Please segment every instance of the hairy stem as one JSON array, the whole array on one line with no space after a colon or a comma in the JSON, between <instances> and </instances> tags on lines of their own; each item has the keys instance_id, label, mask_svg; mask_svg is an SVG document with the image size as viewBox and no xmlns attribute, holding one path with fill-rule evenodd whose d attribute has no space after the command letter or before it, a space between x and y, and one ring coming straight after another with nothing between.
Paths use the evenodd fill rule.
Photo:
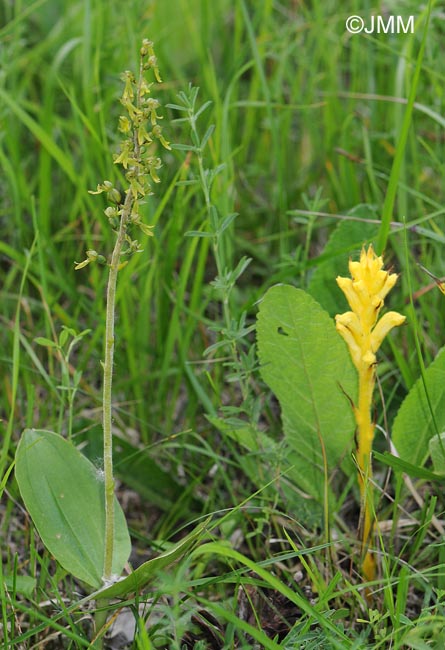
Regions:
<instances>
[{"instance_id":1,"label":"hairy stem","mask_svg":"<svg viewBox=\"0 0 445 650\"><path fill-rule=\"evenodd\" d=\"M121 216L119 228L109 267L106 303L105 354L103 368L104 375L103 388L103 450L105 493L105 532L104 581L110 581L112 574L115 520L114 515L114 488L112 442L112 388L114 353L114 337L116 290L121 254L133 201L132 193L128 192L126 197Z\"/></svg>"}]
</instances>

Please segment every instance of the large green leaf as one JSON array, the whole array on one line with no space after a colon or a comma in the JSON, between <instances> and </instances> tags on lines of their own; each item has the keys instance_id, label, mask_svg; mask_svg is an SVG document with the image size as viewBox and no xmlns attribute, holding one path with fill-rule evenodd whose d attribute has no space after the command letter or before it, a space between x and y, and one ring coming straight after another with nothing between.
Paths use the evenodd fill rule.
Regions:
<instances>
[{"instance_id":1,"label":"large green leaf","mask_svg":"<svg viewBox=\"0 0 445 650\"><path fill-rule=\"evenodd\" d=\"M395 418L392 431L393 442L401 458L415 465L423 465L429 454L428 442L432 437L445 430L445 348L442 348L435 359L425 371L425 380L429 401L426 396L424 383L421 377L416 382L404 400Z\"/></svg>"},{"instance_id":2,"label":"large green leaf","mask_svg":"<svg viewBox=\"0 0 445 650\"><path fill-rule=\"evenodd\" d=\"M75 446L57 434L47 431L26 429L18 445L16 456L16 477L24 503L45 546L68 572L95 588L102 584L104 556L105 519L103 478L91 462L81 454ZM131 552L131 544L124 515L116 499L115 504L115 541L113 561L113 572L119 576Z\"/></svg>"},{"instance_id":3,"label":"large green leaf","mask_svg":"<svg viewBox=\"0 0 445 650\"><path fill-rule=\"evenodd\" d=\"M336 331L333 321L314 299L303 291L287 285L278 285L269 289L260 305L257 328L258 350L263 378L277 396L281 406L284 431L290 447L289 461L294 465L292 476L305 491L323 502L325 478L324 473L323 447L326 455L329 479L335 467L347 458L352 445L355 425L351 402L356 402L357 384L357 375L344 342Z\"/></svg>"}]
</instances>

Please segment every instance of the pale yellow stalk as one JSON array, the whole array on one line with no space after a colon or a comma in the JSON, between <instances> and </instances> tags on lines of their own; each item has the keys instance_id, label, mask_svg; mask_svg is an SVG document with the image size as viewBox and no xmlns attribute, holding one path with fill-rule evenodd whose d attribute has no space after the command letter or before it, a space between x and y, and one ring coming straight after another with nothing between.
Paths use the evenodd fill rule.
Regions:
<instances>
[{"instance_id":1,"label":"pale yellow stalk","mask_svg":"<svg viewBox=\"0 0 445 650\"><path fill-rule=\"evenodd\" d=\"M373 508L372 471L371 456L375 427L371 414L372 399L375 382L376 353L385 337L393 327L401 325L406 318L396 312L388 312L378 321L379 314L384 304L384 299L397 280L397 274L391 274L383 269L383 258L374 253L371 245L368 250L362 249L359 262L349 261L350 278L337 277L337 282L347 299L352 311L336 316L336 328L347 344L354 364L357 369L359 382L358 404L354 406L354 413L357 425L356 454L361 501L362 573L367 580L375 579L376 572L376 562L372 552Z\"/></svg>"}]
</instances>

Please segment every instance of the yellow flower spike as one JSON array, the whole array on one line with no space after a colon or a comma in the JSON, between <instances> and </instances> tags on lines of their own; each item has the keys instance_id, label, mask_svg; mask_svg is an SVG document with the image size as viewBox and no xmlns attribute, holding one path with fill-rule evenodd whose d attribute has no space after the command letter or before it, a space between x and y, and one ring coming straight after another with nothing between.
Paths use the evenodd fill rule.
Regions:
<instances>
[{"instance_id":1,"label":"yellow flower spike","mask_svg":"<svg viewBox=\"0 0 445 650\"><path fill-rule=\"evenodd\" d=\"M371 415L372 397L375 384L375 373L376 353L385 337L393 327L400 326L406 318L397 312L389 312L378 320L386 296L396 283L398 276L383 269L383 256L377 256L371 244L367 250L362 249L359 261L349 261L350 278L337 277L337 284L344 294L352 311L335 316L337 330L348 346L352 360L358 372L359 382L358 404L353 408L357 426L357 445L356 454L361 501L360 529L362 550L362 572L366 580L374 580L376 573L375 555L371 554L373 525L373 511L372 476L371 454L375 428Z\"/></svg>"}]
</instances>

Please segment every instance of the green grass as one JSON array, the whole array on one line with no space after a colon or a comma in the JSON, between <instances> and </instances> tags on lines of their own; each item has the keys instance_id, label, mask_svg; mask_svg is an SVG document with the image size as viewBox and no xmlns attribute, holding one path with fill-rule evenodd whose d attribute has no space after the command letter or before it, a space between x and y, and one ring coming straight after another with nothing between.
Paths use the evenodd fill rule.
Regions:
<instances>
[{"instance_id":1,"label":"green grass","mask_svg":"<svg viewBox=\"0 0 445 650\"><path fill-rule=\"evenodd\" d=\"M55 566L22 510L12 467L16 445L24 427L46 428L67 435L72 417L73 435L93 461L100 457L100 416L106 273L99 265L73 271L89 248L110 255L114 238L102 213L105 203L87 192L105 179L122 182L111 156L117 144L121 71L137 68L139 42L145 37L154 40L164 83L156 94L164 105L182 103L177 94L198 87L194 113L210 102L197 119L195 137L182 112L163 108L166 139L181 146L163 154L162 181L144 208L147 223L154 224L155 237L143 239L143 253L135 256L119 275L114 401L115 433L131 445L144 470L137 474L129 463L116 466L138 561L200 517L214 512L210 543L162 576L147 594L128 602L138 621L133 648L181 648L187 633L197 648L442 648L445 578L442 520L445 503L440 485L414 478L417 501L399 475L391 474L378 506L382 525L381 572L368 602L351 558L357 550L357 488L349 482L344 488L328 551L320 520L284 472L285 450L277 405L260 378L254 347L257 303L272 284L283 282L307 289L315 270L333 260L323 250L342 216L383 220L374 242L385 248L385 259L401 275L388 304L408 316L408 324L381 348L378 373L382 394L375 397L376 422L386 430L407 392L445 341L445 298L423 273L418 262L439 277L444 277L444 69L441 65L444 33L439 3L433 3L421 58L427 9L409 0L387 10L416 18L415 34L347 34L344 22L348 15L370 16L372 5L351 0L341 7L331 0L307 2L203 0L142 1L92 0L4 2L0 8L0 462L2 571L13 583L0 581L4 648L31 647L55 635L52 647L87 648L92 637L91 614L78 605L81 588ZM70 364L83 373L71 414L57 351L35 344L36 336L57 340L63 326L89 332L74 349ZM285 604L293 613L277 638L266 626ZM21 575L36 579L34 589L24 594L17 580ZM376 481L383 486L388 468L376 462ZM237 277L234 271L244 256L252 260ZM359 251L359 244L344 249L344 261ZM215 127L201 153L197 149L211 126ZM383 436L377 437L376 449L388 448ZM277 443L267 448L264 436Z\"/></svg>"}]
</instances>

